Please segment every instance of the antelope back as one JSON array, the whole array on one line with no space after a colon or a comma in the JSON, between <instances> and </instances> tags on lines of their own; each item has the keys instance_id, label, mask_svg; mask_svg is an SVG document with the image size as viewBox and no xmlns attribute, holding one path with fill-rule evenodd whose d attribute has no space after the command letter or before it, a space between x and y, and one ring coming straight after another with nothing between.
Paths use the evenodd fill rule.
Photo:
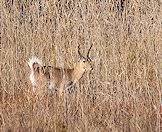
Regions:
<instances>
[{"instance_id":1,"label":"antelope back","mask_svg":"<svg viewBox=\"0 0 162 132\"><path fill-rule=\"evenodd\" d=\"M72 80L73 73L74 69L67 69L61 68L51 67L50 70L50 81L54 86L53 87L61 88L60 87L61 85L65 85Z\"/></svg>"}]
</instances>

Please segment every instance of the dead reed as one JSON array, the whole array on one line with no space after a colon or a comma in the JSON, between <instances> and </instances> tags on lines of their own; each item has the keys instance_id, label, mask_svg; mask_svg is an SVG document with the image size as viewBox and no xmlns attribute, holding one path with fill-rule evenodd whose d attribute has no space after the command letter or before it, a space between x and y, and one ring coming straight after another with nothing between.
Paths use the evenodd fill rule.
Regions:
<instances>
[{"instance_id":1,"label":"dead reed","mask_svg":"<svg viewBox=\"0 0 162 132\"><path fill-rule=\"evenodd\" d=\"M114 132L121 131L128 132L139 131L143 132L156 131L160 131L160 120L159 107L161 95L160 66L160 45L162 45L162 40L160 36L162 32L161 17L161 5L160 1L148 0L136 0L129 1L125 0L93 1L84 0L80 1L66 0L21 0L17 1L9 0L1 0L1 56L0 110L0 131L75 131L85 131L89 132L100 131L110 131ZM93 59L93 71L89 75L85 74L77 86L77 91L70 95L66 95L62 98L58 98L56 94L45 94L40 100L31 90L31 85L29 81L29 68L26 62L33 55L39 56L46 64L61 67L73 67L78 58L77 49L78 44L81 44L81 53L86 54L87 50L92 43L94 44L90 55Z\"/></svg>"}]
</instances>

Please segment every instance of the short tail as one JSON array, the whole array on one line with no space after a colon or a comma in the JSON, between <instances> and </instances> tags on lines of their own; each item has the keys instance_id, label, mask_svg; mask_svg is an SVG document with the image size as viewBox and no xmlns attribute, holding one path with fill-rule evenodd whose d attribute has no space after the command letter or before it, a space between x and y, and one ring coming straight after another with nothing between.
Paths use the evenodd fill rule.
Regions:
<instances>
[{"instance_id":1,"label":"short tail","mask_svg":"<svg viewBox=\"0 0 162 132\"><path fill-rule=\"evenodd\" d=\"M35 56L34 56L30 58L28 62L28 64L32 71L33 70L35 70L33 69L37 66L42 66L42 61L38 58Z\"/></svg>"},{"instance_id":2,"label":"short tail","mask_svg":"<svg viewBox=\"0 0 162 132\"><path fill-rule=\"evenodd\" d=\"M37 86L36 85L35 73L39 73L40 67L42 67L42 65L43 65L41 60L34 56L30 58L28 62L29 68L30 66L31 72L30 77L29 77L31 82L33 86Z\"/></svg>"}]
</instances>

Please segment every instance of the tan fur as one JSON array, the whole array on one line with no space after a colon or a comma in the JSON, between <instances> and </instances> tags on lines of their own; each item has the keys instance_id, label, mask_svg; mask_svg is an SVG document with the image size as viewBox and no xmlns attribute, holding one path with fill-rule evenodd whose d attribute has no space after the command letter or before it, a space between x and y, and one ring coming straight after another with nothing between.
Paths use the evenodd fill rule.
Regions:
<instances>
[{"instance_id":1,"label":"tan fur","mask_svg":"<svg viewBox=\"0 0 162 132\"><path fill-rule=\"evenodd\" d=\"M41 95L42 94L47 92L44 92L48 89L56 89L59 91L60 95L63 93L66 88L74 85L78 82L85 72L85 71L89 71L91 70L91 66L90 62L91 60L89 56L90 48L91 50L92 44L88 51L87 56L86 58L82 56L79 50L79 45L78 48L78 52L80 56L80 60L78 61L73 69L67 69L55 67L49 66L44 66L42 65L42 61L40 60L36 57L32 57L29 61L28 63L31 69L31 73L30 78L32 84L34 88L33 88L35 92ZM48 88L45 88L46 87Z\"/></svg>"},{"instance_id":2,"label":"tan fur","mask_svg":"<svg viewBox=\"0 0 162 132\"><path fill-rule=\"evenodd\" d=\"M49 85L51 89L56 89L58 90L60 95L64 92L64 88L65 90L67 86L73 85L78 82L83 75L85 71L87 71L91 70L91 66L89 62L84 59L81 59L80 61L76 63L76 66L72 69L66 69L49 66L42 66L37 63L35 64L33 64L34 74L34 76L36 84L36 92L41 95L41 94L45 93L45 92L49 87ZM45 88L46 87L48 88Z\"/></svg>"}]
</instances>

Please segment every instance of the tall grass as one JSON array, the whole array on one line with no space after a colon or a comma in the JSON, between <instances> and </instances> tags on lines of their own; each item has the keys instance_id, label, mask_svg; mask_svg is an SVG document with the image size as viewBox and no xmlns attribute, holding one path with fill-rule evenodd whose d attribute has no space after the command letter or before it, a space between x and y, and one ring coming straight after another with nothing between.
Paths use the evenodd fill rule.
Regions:
<instances>
[{"instance_id":1,"label":"tall grass","mask_svg":"<svg viewBox=\"0 0 162 132\"><path fill-rule=\"evenodd\" d=\"M139 131L143 132L156 131L160 131L160 120L159 107L161 95L160 64L160 48L162 41L160 34L162 33L161 16L162 10L160 1L148 0L136 0L129 1L125 0L93 1L84 0L80 1L66 0L21 0L17 1L9 0L1 0L1 53L0 114L0 131L85 131L89 132L106 131L110 131L114 132L121 131L127 132ZM80 45L82 54L86 55L88 48L93 42L93 46L90 55L93 59L92 65L93 67L91 74L86 73L77 85L77 90L72 94L68 94L61 98L54 94L46 94L40 99L32 92L32 88L29 79L30 70L27 64L28 59L32 56L35 55L42 59L46 65L51 65L59 67L67 67L72 68L78 59L77 47Z\"/></svg>"}]
</instances>

